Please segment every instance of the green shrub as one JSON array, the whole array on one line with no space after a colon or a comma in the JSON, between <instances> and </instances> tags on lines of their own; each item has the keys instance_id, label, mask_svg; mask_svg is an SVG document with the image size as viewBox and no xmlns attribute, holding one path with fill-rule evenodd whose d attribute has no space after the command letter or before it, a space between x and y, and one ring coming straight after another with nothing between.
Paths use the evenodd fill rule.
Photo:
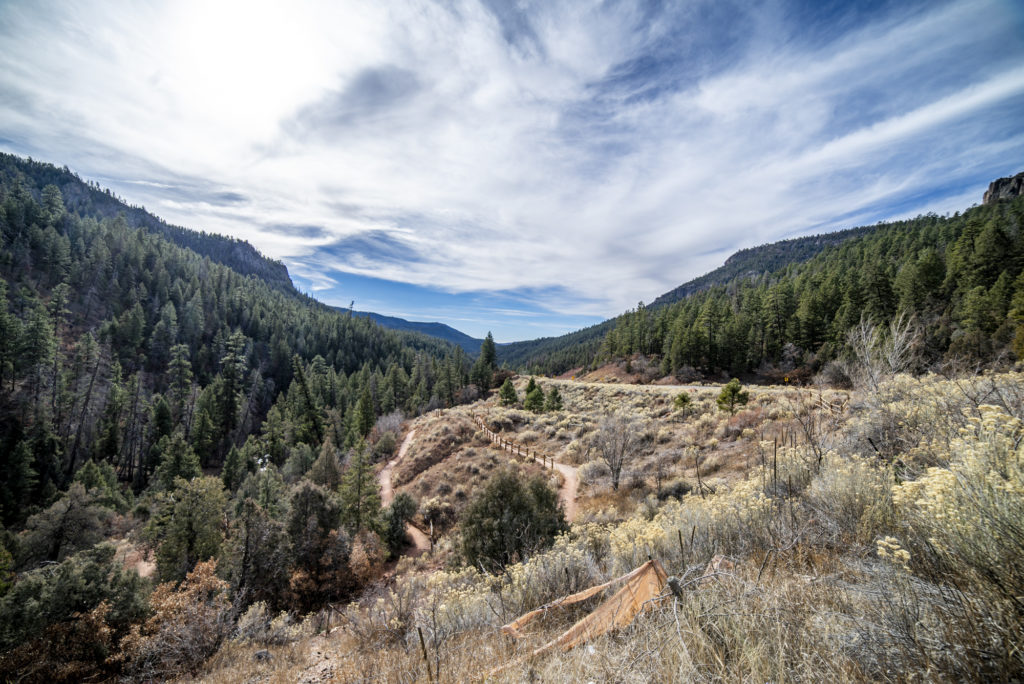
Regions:
<instances>
[{"instance_id":1,"label":"green shrub","mask_svg":"<svg viewBox=\"0 0 1024 684\"><path fill-rule=\"evenodd\" d=\"M733 414L739 405L746 405L749 399L749 392L743 389L738 379L733 378L722 389L717 399L717 403L720 409Z\"/></svg>"},{"instance_id":2,"label":"green shrub","mask_svg":"<svg viewBox=\"0 0 1024 684\"><path fill-rule=\"evenodd\" d=\"M461 534L461 549L464 561L471 566L479 566L489 570L499 570L510 564L524 559L535 551L550 546L557 534L567 529L565 518L559 505L556 492L550 488L541 476L525 482L514 470L502 470L493 477L485 488L468 506L463 516Z\"/></svg>"},{"instance_id":3,"label":"green shrub","mask_svg":"<svg viewBox=\"0 0 1024 684\"><path fill-rule=\"evenodd\" d=\"M85 614L104 602L110 607L105 620L113 629L123 628L143 615L146 609L143 591L144 581L133 571L125 569L111 544L101 544L71 556L57 565L51 565L22 574L14 585L0 600L0 652L41 634L48 626L70 619L76 614Z\"/></svg>"},{"instance_id":4,"label":"green shrub","mask_svg":"<svg viewBox=\"0 0 1024 684\"><path fill-rule=\"evenodd\" d=\"M415 514L418 508L417 502L408 494L403 491L396 495L391 504L384 513L383 538L392 556L397 556L406 542L406 536L405 525Z\"/></svg>"},{"instance_id":5,"label":"green shrub","mask_svg":"<svg viewBox=\"0 0 1024 684\"><path fill-rule=\"evenodd\" d=\"M541 413L544 409L544 395L543 390L539 387L535 387L527 393L524 402L524 408L529 411L536 413Z\"/></svg>"},{"instance_id":6,"label":"green shrub","mask_svg":"<svg viewBox=\"0 0 1024 684\"><path fill-rule=\"evenodd\" d=\"M385 431L379 438L374 446L373 453L375 461L385 461L391 458L395 452L397 444L397 440L395 434L390 431Z\"/></svg>"}]
</instances>

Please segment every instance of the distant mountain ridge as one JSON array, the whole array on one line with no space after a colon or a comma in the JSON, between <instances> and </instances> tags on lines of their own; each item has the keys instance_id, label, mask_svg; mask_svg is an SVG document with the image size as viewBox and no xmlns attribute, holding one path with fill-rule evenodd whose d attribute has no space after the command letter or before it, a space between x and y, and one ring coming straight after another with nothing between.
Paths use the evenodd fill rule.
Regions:
<instances>
[{"instance_id":1,"label":"distant mountain ridge","mask_svg":"<svg viewBox=\"0 0 1024 684\"><path fill-rule=\"evenodd\" d=\"M448 325L438 322L427 322L409 321L401 318L383 315L371 312L354 311L352 315L369 318L379 325L383 327L395 330L419 333L447 341L458 346L471 355L479 354L483 340L472 337Z\"/></svg>"}]
</instances>

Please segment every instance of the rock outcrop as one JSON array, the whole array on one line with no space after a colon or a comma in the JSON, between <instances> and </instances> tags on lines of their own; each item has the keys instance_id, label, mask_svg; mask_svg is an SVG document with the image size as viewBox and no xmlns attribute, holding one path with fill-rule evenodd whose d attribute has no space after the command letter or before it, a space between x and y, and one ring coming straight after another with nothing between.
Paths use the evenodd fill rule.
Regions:
<instances>
[{"instance_id":1,"label":"rock outcrop","mask_svg":"<svg viewBox=\"0 0 1024 684\"><path fill-rule=\"evenodd\" d=\"M1013 198L1024 194L1024 171L1011 177L1001 178L992 182L983 197L983 205L992 204L1000 200Z\"/></svg>"}]
</instances>

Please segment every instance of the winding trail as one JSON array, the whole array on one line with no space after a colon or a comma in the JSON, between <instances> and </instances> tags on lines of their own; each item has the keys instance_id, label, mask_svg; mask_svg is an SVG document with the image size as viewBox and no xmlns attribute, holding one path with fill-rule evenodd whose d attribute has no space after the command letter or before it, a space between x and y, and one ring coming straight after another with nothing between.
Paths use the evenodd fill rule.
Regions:
<instances>
[{"instance_id":1,"label":"winding trail","mask_svg":"<svg viewBox=\"0 0 1024 684\"><path fill-rule=\"evenodd\" d=\"M396 456L386 464L384 468L379 472L377 477L381 490L381 498L382 506L389 506L394 499L394 492L392 484L392 473L394 468L405 456L415 436L416 429L412 429L406 436L402 443ZM406 531L413 542L414 550L406 555L417 556L429 551L431 546L430 541L426 534L410 523L406 523Z\"/></svg>"},{"instance_id":2,"label":"winding trail","mask_svg":"<svg viewBox=\"0 0 1024 684\"><path fill-rule=\"evenodd\" d=\"M576 500L579 482L577 468L571 465L555 462L550 458L546 460L543 456L534 455L533 459L545 467L550 467L562 474L563 480L558 492L559 497L563 504L563 510L567 521L571 522L575 519L577 512ZM522 450L521 446L503 438L489 429L481 415L476 415L474 420L489 437L492 443L499 443L505 446L499 446L503 451L507 448L514 446L517 452L521 455ZM509 453L514 453L510 448Z\"/></svg>"},{"instance_id":3,"label":"winding trail","mask_svg":"<svg viewBox=\"0 0 1024 684\"><path fill-rule=\"evenodd\" d=\"M553 468L563 475L563 482L558 492L559 497L563 504L564 513L567 521L571 522L575 519L577 512L577 508L576 499L579 481L576 467L562 463L552 462ZM543 464L542 460L535 457L535 460Z\"/></svg>"}]
</instances>

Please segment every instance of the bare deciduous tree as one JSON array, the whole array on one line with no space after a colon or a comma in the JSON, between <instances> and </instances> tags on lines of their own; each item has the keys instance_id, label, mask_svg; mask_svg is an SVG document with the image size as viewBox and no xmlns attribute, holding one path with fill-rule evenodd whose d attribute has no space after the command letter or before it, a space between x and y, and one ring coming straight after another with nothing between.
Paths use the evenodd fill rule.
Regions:
<instances>
[{"instance_id":1,"label":"bare deciduous tree","mask_svg":"<svg viewBox=\"0 0 1024 684\"><path fill-rule=\"evenodd\" d=\"M915 349L920 333L917 323L912 317L902 312L891 320L887 331L882 329L866 316L847 335L847 342L857 362L856 372L852 374L858 384L876 393L883 382L908 369L913 362Z\"/></svg>"},{"instance_id":2,"label":"bare deciduous tree","mask_svg":"<svg viewBox=\"0 0 1024 684\"><path fill-rule=\"evenodd\" d=\"M636 456L646 440L645 432L637 420L622 414L615 414L603 418L594 437L594 447L600 457L608 466L611 474L613 490L618 490L621 473L625 463Z\"/></svg>"},{"instance_id":3,"label":"bare deciduous tree","mask_svg":"<svg viewBox=\"0 0 1024 684\"><path fill-rule=\"evenodd\" d=\"M401 427L404 420L404 415L399 409L378 417L374 426L378 434L382 434L386 432L391 432L397 435L401 432Z\"/></svg>"}]
</instances>

